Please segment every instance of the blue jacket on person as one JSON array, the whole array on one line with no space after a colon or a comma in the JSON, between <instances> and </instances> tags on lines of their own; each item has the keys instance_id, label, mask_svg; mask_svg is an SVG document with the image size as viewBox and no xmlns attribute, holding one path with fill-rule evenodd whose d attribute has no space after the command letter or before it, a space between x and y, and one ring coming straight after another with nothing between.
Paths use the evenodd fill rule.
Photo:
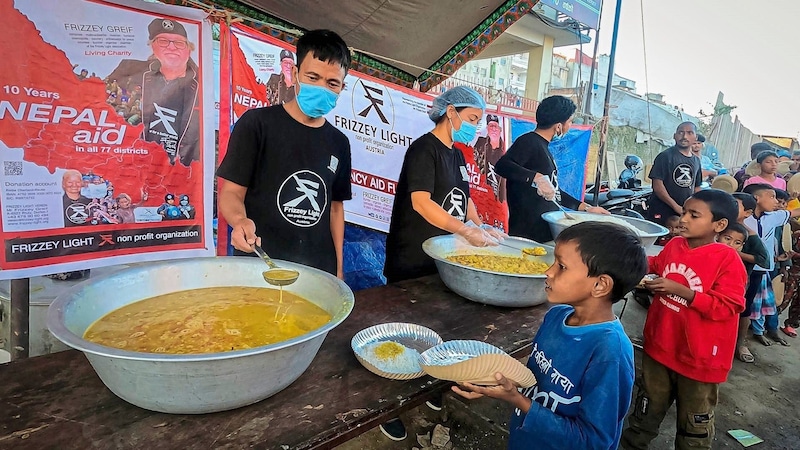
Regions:
<instances>
[{"instance_id":1,"label":"blue jacket on person","mask_svg":"<svg viewBox=\"0 0 800 450\"><path fill-rule=\"evenodd\" d=\"M634 379L633 348L619 320L577 327L566 325L566 320L575 310L569 305L558 305L549 310L533 341L533 350L527 364L536 377L537 384L522 393L533 400L527 415L515 409L510 422L509 449L617 449L621 435L624 419L629 409Z\"/></svg>"}]
</instances>

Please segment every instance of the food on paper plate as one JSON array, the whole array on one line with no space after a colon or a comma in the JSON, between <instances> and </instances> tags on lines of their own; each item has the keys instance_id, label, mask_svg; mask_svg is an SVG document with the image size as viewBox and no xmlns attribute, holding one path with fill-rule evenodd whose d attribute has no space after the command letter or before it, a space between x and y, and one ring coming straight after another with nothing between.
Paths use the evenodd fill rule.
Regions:
<instances>
[{"instance_id":1,"label":"food on paper plate","mask_svg":"<svg viewBox=\"0 0 800 450\"><path fill-rule=\"evenodd\" d=\"M416 373L421 371L418 361L419 356L419 352L394 341L384 341L371 343L366 345L359 354L362 358L379 370L390 373L397 374L403 374Z\"/></svg>"}]
</instances>

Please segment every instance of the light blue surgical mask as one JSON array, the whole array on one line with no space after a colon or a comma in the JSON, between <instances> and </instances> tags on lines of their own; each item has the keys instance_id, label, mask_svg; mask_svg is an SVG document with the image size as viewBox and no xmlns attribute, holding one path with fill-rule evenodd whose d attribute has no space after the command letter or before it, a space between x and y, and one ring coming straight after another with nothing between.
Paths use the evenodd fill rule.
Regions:
<instances>
[{"instance_id":1,"label":"light blue surgical mask","mask_svg":"<svg viewBox=\"0 0 800 450\"><path fill-rule=\"evenodd\" d=\"M451 130L451 136L453 141L465 144L469 144L475 137L477 133L477 126L462 119L460 115L461 114L457 114L461 120L461 126L457 131L449 118L452 129Z\"/></svg>"},{"instance_id":2,"label":"light blue surgical mask","mask_svg":"<svg viewBox=\"0 0 800 450\"><path fill-rule=\"evenodd\" d=\"M299 85L300 89L296 96L297 103L301 111L306 115L313 118L318 118L323 116L332 111L336 104L338 98L338 94L324 87L315 85L307 84L301 82Z\"/></svg>"}]
</instances>

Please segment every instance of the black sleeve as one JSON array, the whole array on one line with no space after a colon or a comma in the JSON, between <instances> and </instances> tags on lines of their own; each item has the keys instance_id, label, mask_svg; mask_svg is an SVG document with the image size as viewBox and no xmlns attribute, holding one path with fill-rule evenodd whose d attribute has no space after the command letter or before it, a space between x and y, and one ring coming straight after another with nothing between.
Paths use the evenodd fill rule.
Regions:
<instances>
[{"instance_id":1,"label":"black sleeve","mask_svg":"<svg viewBox=\"0 0 800 450\"><path fill-rule=\"evenodd\" d=\"M342 151L338 169L332 190L332 201L343 201L352 199L352 188L350 179L351 173L351 152L349 140L345 136L342 138L344 150Z\"/></svg>"},{"instance_id":2,"label":"black sleeve","mask_svg":"<svg viewBox=\"0 0 800 450\"><path fill-rule=\"evenodd\" d=\"M666 152L670 150L665 150L658 154L655 159L653 165L649 174L649 179L656 179L663 180L667 179L670 175L670 170L668 166L668 160Z\"/></svg>"},{"instance_id":3,"label":"black sleeve","mask_svg":"<svg viewBox=\"0 0 800 450\"><path fill-rule=\"evenodd\" d=\"M695 178L694 187L700 187L703 181L702 170L702 164L700 160L700 159L695 156L694 158L697 160L697 165L695 174Z\"/></svg>"},{"instance_id":4,"label":"black sleeve","mask_svg":"<svg viewBox=\"0 0 800 450\"><path fill-rule=\"evenodd\" d=\"M582 202L564 191L564 190L559 189L561 198L561 205L567 208L573 209L574 210L578 210L578 208Z\"/></svg>"},{"instance_id":5,"label":"black sleeve","mask_svg":"<svg viewBox=\"0 0 800 450\"><path fill-rule=\"evenodd\" d=\"M226 153L216 172L217 176L230 181L244 187L250 187L253 177L259 150L263 141L260 130L256 125L254 110L247 110L236 123L230 137Z\"/></svg>"},{"instance_id":6,"label":"black sleeve","mask_svg":"<svg viewBox=\"0 0 800 450\"><path fill-rule=\"evenodd\" d=\"M547 155L542 154L540 146L535 144L529 136L523 135L516 140L504 155L500 158L495 166L495 170L497 174L509 180L531 184L537 172L545 175L549 175L551 171L547 164L549 160Z\"/></svg>"},{"instance_id":7,"label":"black sleeve","mask_svg":"<svg viewBox=\"0 0 800 450\"><path fill-rule=\"evenodd\" d=\"M428 192L433 194L435 187L435 175L436 171L434 154L435 150L426 142L421 139L412 143L407 152L405 158L406 160L404 165L408 182L408 189L409 193L420 191Z\"/></svg>"}]
</instances>

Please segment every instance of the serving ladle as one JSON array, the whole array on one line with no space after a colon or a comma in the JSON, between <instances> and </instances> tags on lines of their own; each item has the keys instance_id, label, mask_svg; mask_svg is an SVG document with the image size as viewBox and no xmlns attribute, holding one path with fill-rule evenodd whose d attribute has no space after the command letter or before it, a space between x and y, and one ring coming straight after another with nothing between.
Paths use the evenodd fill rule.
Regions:
<instances>
[{"instance_id":1,"label":"serving ladle","mask_svg":"<svg viewBox=\"0 0 800 450\"><path fill-rule=\"evenodd\" d=\"M564 219L565 218L569 220L575 220L575 218L571 215L568 212L560 203L553 198L551 201L561 210L564 215Z\"/></svg>"},{"instance_id":2,"label":"serving ladle","mask_svg":"<svg viewBox=\"0 0 800 450\"><path fill-rule=\"evenodd\" d=\"M262 274L265 281L270 284L276 286L285 286L293 284L299 278L299 272L293 269L282 268L276 265L262 248L257 245L253 245L252 247L255 252L270 268Z\"/></svg>"}]
</instances>

